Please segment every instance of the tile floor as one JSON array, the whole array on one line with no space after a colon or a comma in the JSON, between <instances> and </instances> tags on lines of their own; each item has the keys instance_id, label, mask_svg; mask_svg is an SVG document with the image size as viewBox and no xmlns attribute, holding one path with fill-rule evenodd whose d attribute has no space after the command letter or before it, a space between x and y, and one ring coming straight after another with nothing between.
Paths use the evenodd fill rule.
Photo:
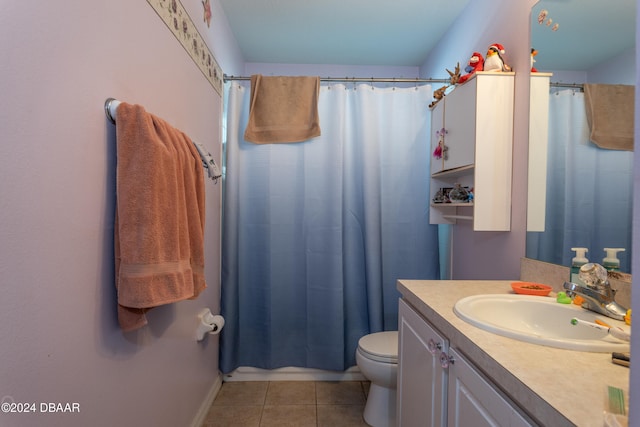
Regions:
<instances>
[{"instance_id":1,"label":"tile floor","mask_svg":"<svg viewBox=\"0 0 640 427\"><path fill-rule=\"evenodd\" d=\"M369 382L353 381L332 382L328 381L254 381L250 382L224 382L202 426L203 427L347 427L367 426L362 417L369 385Z\"/></svg>"}]
</instances>

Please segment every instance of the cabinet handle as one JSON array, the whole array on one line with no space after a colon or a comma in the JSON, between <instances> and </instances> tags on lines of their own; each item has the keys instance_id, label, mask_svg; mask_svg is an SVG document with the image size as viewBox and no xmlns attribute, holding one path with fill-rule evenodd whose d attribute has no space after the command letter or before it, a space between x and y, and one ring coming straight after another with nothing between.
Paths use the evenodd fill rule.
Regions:
<instances>
[{"instance_id":1,"label":"cabinet handle","mask_svg":"<svg viewBox=\"0 0 640 427\"><path fill-rule=\"evenodd\" d=\"M440 357L440 362L441 366L444 370L448 368L450 364L454 364L454 360L453 356L449 356L446 352L441 352Z\"/></svg>"},{"instance_id":2,"label":"cabinet handle","mask_svg":"<svg viewBox=\"0 0 640 427\"><path fill-rule=\"evenodd\" d=\"M433 338L428 341L428 350L431 354L435 354L437 350L442 350L442 346L441 343L436 343Z\"/></svg>"}]
</instances>

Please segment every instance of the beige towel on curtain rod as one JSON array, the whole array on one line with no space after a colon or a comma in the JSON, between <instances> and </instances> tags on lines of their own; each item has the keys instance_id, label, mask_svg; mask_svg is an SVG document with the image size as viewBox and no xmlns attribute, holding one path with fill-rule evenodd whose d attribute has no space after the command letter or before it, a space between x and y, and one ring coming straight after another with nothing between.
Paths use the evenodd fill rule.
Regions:
<instances>
[{"instance_id":1,"label":"beige towel on curtain rod","mask_svg":"<svg viewBox=\"0 0 640 427\"><path fill-rule=\"evenodd\" d=\"M635 86L629 85L584 84L587 117L591 132L590 138L597 146L606 149L634 151L634 112Z\"/></svg>"},{"instance_id":2,"label":"beige towel on curtain rod","mask_svg":"<svg viewBox=\"0 0 640 427\"><path fill-rule=\"evenodd\" d=\"M204 210L205 194L202 161L197 150L187 136L164 121L146 112L143 107L122 102L116 111L117 161L116 215L114 228L115 264L115 277L118 305L118 321L123 331L133 330L148 324L144 312L154 307L197 297L206 286L204 278Z\"/></svg>"},{"instance_id":3,"label":"beige towel on curtain rod","mask_svg":"<svg viewBox=\"0 0 640 427\"><path fill-rule=\"evenodd\" d=\"M251 93L250 110L248 123L244 136L245 140L259 144L300 142L321 135L318 112L318 103L320 83L320 77L295 77L251 75Z\"/></svg>"}]
</instances>

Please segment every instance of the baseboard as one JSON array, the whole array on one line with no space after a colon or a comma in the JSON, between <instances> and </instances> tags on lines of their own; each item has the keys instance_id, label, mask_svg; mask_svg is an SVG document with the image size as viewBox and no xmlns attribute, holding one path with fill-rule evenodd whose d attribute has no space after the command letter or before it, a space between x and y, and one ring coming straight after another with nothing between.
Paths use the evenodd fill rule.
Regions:
<instances>
[{"instance_id":1,"label":"baseboard","mask_svg":"<svg viewBox=\"0 0 640 427\"><path fill-rule=\"evenodd\" d=\"M292 367L288 367L270 370L248 367L240 367L223 377L224 382L247 381L366 381L356 365L344 371L331 371L307 368Z\"/></svg>"},{"instance_id":2,"label":"baseboard","mask_svg":"<svg viewBox=\"0 0 640 427\"><path fill-rule=\"evenodd\" d=\"M211 406L215 399L222 386L222 375L218 374L207 395L205 399L202 403L196 415L191 424L191 427L201 427L206 418Z\"/></svg>"}]
</instances>

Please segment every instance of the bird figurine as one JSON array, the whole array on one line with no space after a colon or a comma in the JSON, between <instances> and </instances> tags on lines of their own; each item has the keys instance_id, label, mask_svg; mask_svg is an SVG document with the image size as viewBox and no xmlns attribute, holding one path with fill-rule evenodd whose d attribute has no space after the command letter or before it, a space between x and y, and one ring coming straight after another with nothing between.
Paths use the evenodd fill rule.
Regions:
<instances>
[{"instance_id":1,"label":"bird figurine","mask_svg":"<svg viewBox=\"0 0 640 427\"><path fill-rule=\"evenodd\" d=\"M531 72L538 72L538 70L534 67L534 63L536 62L534 58L538 53L538 51L534 48L532 46L531 51Z\"/></svg>"},{"instance_id":2,"label":"bird figurine","mask_svg":"<svg viewBox=\"0 0 640 427\"><path fill-rule=\"evenodd\" d=\"M505 54L505 49L501 44L495 43L490 45L487 52L484 64L484 71L505 72L512 71L511 67L506 64L502 56Z\"/></svg>"},{"instance_id":3,"label":"bird figurine","mask_svg":"<svg viewBox=\"0 0 640 427\"><path fill-rule=\"evenodd\" d=\"M465 71L467 74L460 76L458 83L462 84L468 80L476 71L482 71L484 66L484 59L481 53L477 52L473 52L473 53L468 62L468 65L465 67Z\"/></svg>"}]
</instances>

